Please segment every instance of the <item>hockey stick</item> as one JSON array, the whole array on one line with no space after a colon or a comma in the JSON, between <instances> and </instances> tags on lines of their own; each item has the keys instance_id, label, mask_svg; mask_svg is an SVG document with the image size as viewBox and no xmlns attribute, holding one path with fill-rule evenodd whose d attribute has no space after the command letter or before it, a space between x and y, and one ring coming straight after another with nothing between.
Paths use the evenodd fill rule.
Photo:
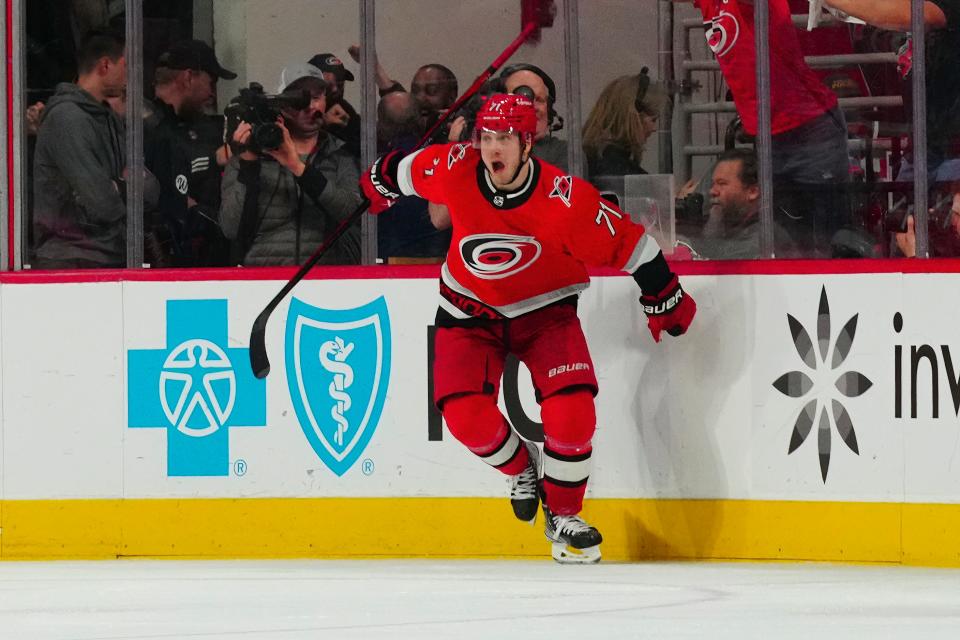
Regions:
<instances>
[{"instance_id":1,"label":"hockey stick","mask_svg":"<svg viewBox=\"0 0 960 640\"><path fill-rule=\"evenodd\" d=\"M251 331L249 352L252 371L257 378L265 378L271 371L265 343L265 334L268 321L273 311L294 287L299 283L355 221L364 214L371 202L363 197L358 206L348 217L344 219L260 313L254 323ZM529 37L536 37L541 27L553 25L552 0L545 2L539 2L530 21L526 22L521 33L490 65L421 138L417 145L418 149L426 145L436 130L454 113L481 88L484 83L505 63ZM523 14L527 16L526 6Z\"/></svg>"}]
</instances>

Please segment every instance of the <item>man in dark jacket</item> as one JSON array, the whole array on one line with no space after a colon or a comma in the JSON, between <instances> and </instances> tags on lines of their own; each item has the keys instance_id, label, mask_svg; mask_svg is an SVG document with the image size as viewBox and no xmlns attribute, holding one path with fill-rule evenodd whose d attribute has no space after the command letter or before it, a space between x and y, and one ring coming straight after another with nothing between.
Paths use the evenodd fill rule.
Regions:
<instances>
[{"instance_id":1,"label":"man in dark jacket","mask_svg":"<svg viewBox=\"0 0 960 640\"><path fill-rule=\"evenodd\" d=\"M42 269L85 268L116 268L125 266L126 209L124 199L125 136L122 122L105 100L123 96L126 82L125 46L123 37L115 33L96 32L89 35L80 46L77 56L78 78L76 84L62 82L45 108L38 136L34 164L34 219L36 246L33 267Z\"/></svg>"},{"instance_id":2,"label":"man in dark jacket","mask_svg":"<svg viewBox=\"0 0 960 640\"><path fill-rule=\"evenodd\" d=\"M159 214L149 223L146 248L147 259L156 266L224 266L226 261L228 245L217 225L219 198L213 203L205 202L198 188L206 181L215 181L219 193L219 173L228 160L228 146L209 142L201 133L205 109L213 105L217 79L236 79L236 74L223 68L209 45L198 40L176 42L158 58L155 76L155 98L146 104L144 135L145 166L158 178L160 186Z\"/></svg>"}]
</instances>

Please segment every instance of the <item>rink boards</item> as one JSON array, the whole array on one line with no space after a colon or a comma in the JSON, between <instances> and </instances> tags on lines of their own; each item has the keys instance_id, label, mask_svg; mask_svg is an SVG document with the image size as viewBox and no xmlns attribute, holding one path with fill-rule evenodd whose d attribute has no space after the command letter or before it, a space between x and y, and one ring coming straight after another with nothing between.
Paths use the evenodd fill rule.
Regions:
<instances>
[{"instance_id":1,"label":"rink boards","mask_svg":"<svg viewBox=\"0 0 960 640\"><path fill-rule=\"evenodd\" d=\"M406 270L329 270L302 284L273 314L266 339L273 370L264 382L251 376L247 349L251 322L282 284L282 280L188 280L68 281L39 277L9 278L0 285L0 349L2 397L0 476L0 558L48 557L543 556L548 552L540 530L512 520L505 481L451 440L430 403L430 338L437 297L435 268ZM700 307L690 335L655 344L646 329L632 278L597 276L579 306L600 385L594 464L585 515L603 531L606 559L689 558L768 558L960 565L960 277L952 273L751 273L686 275L683 282ZM521 365L507 369L500 404L523 436L543 438L529 376Z\"/></svg>"}]
</instances>

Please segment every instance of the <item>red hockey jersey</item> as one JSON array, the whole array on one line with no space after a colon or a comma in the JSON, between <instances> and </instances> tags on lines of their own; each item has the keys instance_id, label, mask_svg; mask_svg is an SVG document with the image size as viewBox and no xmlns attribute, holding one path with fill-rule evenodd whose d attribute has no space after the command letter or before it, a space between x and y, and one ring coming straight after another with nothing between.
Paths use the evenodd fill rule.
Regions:
<instances>
[{"instance_id":1,"label":"red hockey jersey","mask_svg":"<svg viewBox=\"0 0 960 640\"><path fill-rule=\"evenodd\" d=\"M806 64L800 47L797 28L793 25L787 0L770 0L769 5L772 134L777 134L794 129L832 109L837 103L836 95L826 87ZM756 59L753 4L736 0L693 0L703 15L706 38L720 65L747 133L757 135L757 122Z\"/></svg>"},{"instance_id":2,"label":"red hockey jersey","mask_svg":"<svg viewBox=\"0 0 960 640\"><path fill-rule=\"evenodd\" d=\"M586 181L564 174L560 169L531 157L529 179L515 192L497 191L486 172L478 150L467 144L432 145L401 160L398 170L398 184L403 194L414 195L448 206L453 226L452 239L441 274L441 307L455 318L484 317L516 317L582 291L589 285L587 266L613 267L631 273L661 253L656 241L630 220L630 216L600 197L599 192Z\"/></svg>"}]
</instances>

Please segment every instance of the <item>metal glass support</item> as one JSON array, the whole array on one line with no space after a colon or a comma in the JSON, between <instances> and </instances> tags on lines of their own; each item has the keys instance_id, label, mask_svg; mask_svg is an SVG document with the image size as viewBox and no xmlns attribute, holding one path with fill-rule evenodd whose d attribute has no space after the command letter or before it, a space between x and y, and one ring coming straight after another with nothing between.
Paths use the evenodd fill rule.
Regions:
<instances>
[{"instance_id":1,"label":"metal glass support","mask_svg":"<svg viewBox=\"0 0 960 640\"><path fill-rule=\"evenodd\" d=\"M143 222L144 164L143 139L143 23L142 0L125 0L126 33L127 86L126 117L126 143L127 167L126 192L127 226L126 242L127 268L143 268L144 264Z\"/></svg>"},{"instance_id":2,"label":"metal glass support","mask_svg":"<svg viewBox=\"0 0 960 640\"><path fill-rule=\"evenodd\" d=\"M568 145L567 153L568 171L571 175L584 176L582 141L582 117L580 87L580 41L578 6L579 0L564 0L564 40L566 84L566 109L570 126L566 128Z\"/></svg>"},{"instance_id":3,"label":"metal glass support","mask_svg":"<svg viewBox=\"0 0 960 640\"><path fill-rule=\"evenodd\" d=\"M767 0L756 0L755 5L755 39L756 61L758 125L756 144L759 168L760 200L760 257L774 257L772 145L771 90L769 34L769 8Z\"/></svg>"},{"instance_id":4,"label":"metal glass support","mask_svg":"<svg viewBox=\"0 0 960 640\"><path fill-rule=\"evenodd\" d=\"M369 166L377 158L377 146L376 131L378 95L376 81L376 0L360 0L359 7L361 28L360 41L361 105L361 121L364 125L362 131L361 160L361 171ZM367 265L375 264L378 256L377 228L375 216L364 215L361 224L361 263Z\"/></svg>"},{"instance_id":5,"label":"metal glass support","mask_svg":"<svg viewBox=\"0 0 960 640\"><path fill-rule=\"evenodd\" d=\"M925 71L926 53L924 7L924 0L911 0L911 30L913 37L912 85L913 103L913 162L915 201L914 207L915 217L916 257L929 257L928 210L928 184L927 101Z\"/></svg>"},{"instance_id":6,"label":"metal glass support","mask_svg":"<svg viewBox=\"0 0 960 640\"><path fill-rule=\"evenodd\" d=\"M671 93L674 84L673 45L674 3L670 0L658 0L658 69L657 78ZM658 173L673 173L672 131L673 111L673 101L669 100L660 115L657 134L658 146Z\"/></svg>"},{"instance_id":7,"label":"metal glass support","mask_svg":"<svg viewBox=\"0 0 960 640\"><path fill-rule=\"evenodd\" d=\"M5 99L0 107L0 142L3 146L3 151L0 155L0 195L0 210L7 213L0 224L0 271L10 270L12 266L9 250L9 223L14 213L8 205L10 201L8 188L10 176L8 172L7 153L10 151L7 126L8 117L7 100ZM6 16L6 3L0 6L0 34L4 34L0 41L5 56L7 49L7 40L10 35L7 30L8 26ZM6 95L7 81L7 65L3 63L0 67L0 85Z\"/></svg>"},{"instance_id":8,"label":"metal glass support","mask_svg":"<svg viewBox=\"0 0 960 640\"><path fill-rule=\"evenodd\" d=\"M13 249L12 264L9 256L5 255L9 243L5 239L3 243L4 258L3 268L22 269L27 239L26 226L28 220L27 211L27 152L25 122L26 69L25 0L7 0L12 3L12 23L7 29L12 42L12 120L11 130L6 133L13 137L13 173L11 185L13 192ZM8 225L4 223L4 234L8 233Z\"/></svg>"}]
</instances>

